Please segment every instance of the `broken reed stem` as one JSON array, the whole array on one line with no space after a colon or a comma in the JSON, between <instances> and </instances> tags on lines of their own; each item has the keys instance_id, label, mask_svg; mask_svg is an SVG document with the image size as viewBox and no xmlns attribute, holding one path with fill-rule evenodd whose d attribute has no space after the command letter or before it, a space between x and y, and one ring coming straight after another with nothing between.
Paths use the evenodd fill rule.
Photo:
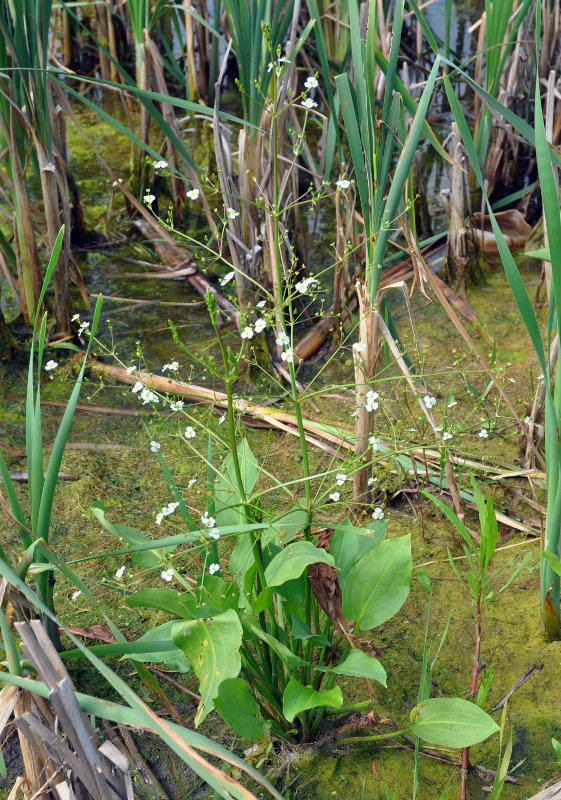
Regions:
<instances>
[{"instance_id":1,"label":"broken reed stem","mask_svg":"<svg viewBox=\"0 0 561 800\"><path fill-rule=\"evenodd\" d=\"M353 349L355 380L356 419L355 428L355 451L357 464L360 468L353 474L353 499L355 503L366 504L369 498L368 485L371 469L367 464L367 455L370 445L369 440L372 429L372 415L367 409L368 380L373 376L376 344L373 338L373 323L376 317L370 310L368 290L358 281L356 287L359 309L359 332L358 347Z\"/></svg>"}]
</instances>

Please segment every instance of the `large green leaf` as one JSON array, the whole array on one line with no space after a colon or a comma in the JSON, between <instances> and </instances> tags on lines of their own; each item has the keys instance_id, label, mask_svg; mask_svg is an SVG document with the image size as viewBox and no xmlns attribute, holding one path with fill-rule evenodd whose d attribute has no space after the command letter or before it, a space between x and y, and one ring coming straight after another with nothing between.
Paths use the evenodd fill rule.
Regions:
<instances>
[{"instance_id":1,"label":"large green leaf","mask_svg":"<svg viewBox=\"0 0 561 800\"><path fill-rule=\"evenodd\" d=\"M499 731L499 727L490 716L474 703L458 698L433 698L424 701L411 710L412 732L422 740L436 745L460 748L472 746L486 739L494 733Z\"/></svg>"},{"instance_id":2,"label":"large green leaf","mask_svg":"<svg viewBox=\"0 0 561 800\"><path fill-rule=\"evenodd\" d=\"M182 600L182 593L172 589L158 588L148 588L135 593L126 598L127 605L138 607L144 607L155 608L178 617L188 619L192 619L192 615L187 611L185 604Z\"/></svg>"},{"instance_id":3,"label":"large green leaf","mask_svg":"<svg viewBox=\"0 0 561 800\"><path fill-rule=\"evenodd\" d=\"M374 657L366 654L359 650L352 650L347 658L340 664L333 668L317 667L320 671L328 671L337 674L351 676L362 677L374 680L386 687L387 676L382 664Z\"/></svg>"},{"instance_id":4,"label":"large green leaf","mask_svg":"<svg viewBox=\"0 0 561 800\"><path fill-rule=\"evenodd\" d=\"M279 553L274 557L265 570L265 578L268 586L280 586L288 581L298 578L309 564L324 563L334 566L334 558L324 550L315 546L312 542L304 541L298 541L289 544Z\"/></svg>"},{"instance_id":5,"label":"large green leaf","mask_svg":"<svg viewBox=\"0 0 561 800\"><path fill-rule=\"evenodd\" d=\"M259 707L254 698L248 683L243 678L233 678L222 682L220 686L218 695L215 699L215 708L225 722L240 736L251 739L259 739L265 734L264 722L259 713Z\"/></svg>"},{"instance_id":6,"label":"large green leaf","mask_svg":"<svg viewBox=\"0 0 561 800\"><path fill-rule=\"evenodd\" d=\"M175 645L171 638L172 634L172 629L176 622L175 620L169 620L161 625L157 626L149 631L137 640L136 645L145 644L147 649L143 652L133 654L134 660L145 662L163 663L171 669L181 673L185 673L191 671L191 666L183 651ZM169 638L170 649L165 651L156 653L152 650L151 646L154 641L164 641Z\"/></svg>"},{"instance_id":7,"label":"large green leaf","mask_svg":"<svg viewBox=\"0 0 561 800\"><path fill-rule=\"evenodd\" d=\"M199 680L201 698L195 719L195 726L199 725L213 708L213 700L217 696L220 685L225 679L238 677L241 667L241 659L239 651L242 643L242 628L237 613L230 609L219 616L195 622L176 622L172 630L172 638L177 647L181 649L191 664Z\"/></svg>"},{"instance_id":8,"label":"large green leaf","mask_svg":"<svg viewBox=\"0 0 561 800\"><path fill-rule=\"evenodd\" d=\"M310 686L305 686L292 677L287 685L283 695L283 713L286 719L290 722L303 711L319 707L329 707L338 708L342 706L343 700L342 691L338 685L329 690L317 691Z\"/></svg>"},{"instance_id":9,"label":"large green leaf","mask_svg":"<svg viewBox=\"0 0 561 800\"><path fill-rule=\"evenodd\" d=\"M220 526L241 524L244 520L241 497L233 457L230 452L223 463L215 485L216 518ZM259 471L259 466L245 438L237 446L237 452L243 488L246 497L250 497L258 477Z\"/></svg>"},{"instance_id":10,"label":"large green leaf","mask_svg":"<svg viewBox=\"0 0 561 800\"><path fill-rule=\"evenodd\" d=\"M261 541L264 546L270 543L281 544L291 541L305 525L307 520L307 513L305 509L296 505L290 509L277 516L269 518L265 521L269 523L270 528L264 530L261 536Z\"/></svg>"},{"instance_id":11,"label":"large green leaf","mask_svg":"<svg viewBox=\"0 0 561 800\"><path fill-rule=\"evenodd\" d=\"M379 522L374 530L353 527L348 517L335 528L330 541L330 552L339 571L339 583L343 583L348 573L357 562L380 542L384 538L388 523L384 520Z\"/></svg>"},{"instance_id":12,"label":"large green leaf","mask_svg":"<svg viewBox=\"0 0 561 800\"><path fill-rule=\"evenodd\" d=\"M91 504L90 508L92 512L106 530L126 544L134 548L140 545L150 545L150 538L135 529L117 524L110 523L105 516L103 501L98 501ZM156 548L148 550L131 552L132 559L140 566L148 568L158 566L162 563L166 553L171 553L176 549L175 546L161 549Z\"/></svg>"},{"instance_id":13,"label":"large green leaf","mask_svg":"<svg viewBox=\"0 0 561 800\"><path fill-rule=\"evenodd\" d=\"M350 571L342 587L343 605L343 613L348 620L355 621L360 629L365 630L371 629L379 625L396 614L406 600L410 588L412 564L410 541L410 535L402 537L390 539L381 542L361 559Z\"/></svg>"}]
</instances>

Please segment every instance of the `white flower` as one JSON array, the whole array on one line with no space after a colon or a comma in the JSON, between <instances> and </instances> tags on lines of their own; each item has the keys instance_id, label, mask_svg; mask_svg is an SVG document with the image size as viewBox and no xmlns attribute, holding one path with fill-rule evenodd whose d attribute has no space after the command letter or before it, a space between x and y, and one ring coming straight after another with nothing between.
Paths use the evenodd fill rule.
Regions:
<instances>
[{"instance_id":1,"label":"white flower","mask_svg":"<svg viewBox=\"0 0 561 800\"><path fill-rule=\"evenodd\" d=\"M197 200L201 191L197 188L194 188L186 192L186 197L191 200Z\"/></svg>"},{"instance_id":2,"label":"white flower","mask_svg":"<svg viewBox=\"0 0 561 800\"><path fill-rule=\"evenodd\" d=\"M267 323L265 319L261 318L258 318L254 324L254 328L256 333L259 333L263 331L267 327Z\"/></svg>"},{"instance_id":3,"label":"white flower","mask_svg":"<svg viewBox=\"0 0 561 800\"><path fill-rule=\"evenodd\" d=\"M366 346L365 343L361 342L357 342L353 343L352 348L355 353L360 353L364 350Z\"/></svg>"},{"instance_id":4,"label":"white flower","mask_svg":"<svg viewBox=\"0 0 561 800\"><path fill-rule=\"evenodd\" d=\"M168 164L165 160L161 160L156 162L153 164L155 170L162 170L168 168Z\"/></svg>"},{"instance_id":5,"label":"white flower","mask_svg":"<svg viewBox=\"0 0 561 800\"><path fill-rule=\"evenodd\" d=\"M370 446L371 444L373 450L376 451L379 449L380 445L380 437L373 435L374 436L370 436L369 440Z\"/></svg>"},{"instance_id":6,"label":"white flower","mask_svg":"<svg viewBox=\"0 0 561 800\"><path fill-rule=\"evenodd\" d=\"M126 565L123 565L116 571L115 576L116 579L119 580L121 579L126 569Z\"/></svg>"},{"instance_id":7,"label":"white flower","mask_svg":"<svg viewBox=\"0 0 561 800\"><path fill-rule=\"evenodd\" d=\"M489 434L487 430L484 428L482 428L478 434L480 438L484 439L488 438Z\"/></svg>"},{"instance_id":8,"label":"white flower","mask_svg":"<svg viewBox=\"0 0 561 800\"><path fill-rule=\"evenodd\" d=\"M345 190L349 188L350 186L350 180L346 179L341 179L336 181L336 186L338 189Z\"/></svg>"},{"instance_id":9,"label":"white flower","mask_svg":"<svg viewBox=\"0 0 561 800\"><path fill-rule=\"evenodd\" d=\"M127 367L125 371L127 375L130 375L138 368L134 365Z\"/></svg>"},{"instance_id":10,"label":"white flower","mask_svg":"<svg viewBox=\"0 0 561 800\"><path fill-rule=\"evenodd\" d=\"M150 402L159 403L159 399L157 395L153 392L147 388L145 388L140 392L140 397L142 400L144 405Z\"/></svg>"},{"instance_id":11,"label":"white flower","mask_svg":"<svg viewBox=\"0 0 561 800\"><path fill-rule=\"evenodd\" d=\"M179 411L183 408L184 404L184 402L180 400L176 401L175 401L170 404L170 409L175 412L175 411Z\"/></svg>"},{"instance_id":12,"label":"white flower","mask_svg":"<svg viewBox=\"0 0 561 800\"><path fill-rule=\"evenodd\" d=\"M310 286L318 282L316 278L310 277L296 283L295 286L296 290L301 294L306 294Z\"/></svg>"},{"instance_id":13,"label":"white flower","mask_svg":"<svg viewBox=\"0 0 561 800\"><path fill-rule=\"evenodd\" d=\"M232 220L239 216L239 212L234 209L230 207L226 208L227 218Z\"/></svg>"},{"instance_id":14,"label":"white flower","mask_svg":"<svg viewBox=\"0 0 561 800\"><path fill-rule=\"evenodd\" d=\"M523 421L525 425L530 426L532 423L532 417L530 416L526 416Z\"/></svg>"},{"instance_id":15,"label":"white flower","mask_svg":"<svg viewBox=\"0 0 561 800\"><path fill-rule=\"evenodd\" d=\"M443 442L451 439L452 438L452 434L450 432L446 431L442 434L442 440Z\"/></svg>"},{"instance_id":16,"label":"white flower","mask_svg":"<svg viewBox=\"0 0 561 800\"><path fill-rule=\"evenodd\" d=\"M254 330L249 326L247 326L242 330L241 334L241 338L244 339L249 339L253 338L254 334Z\"/></svg>"},{"instance_id":17,"label":"white flower","mask_svg":"<svg viewBox=\"0 0 561 800\"><path fill-rule=\"evenodd\" d=\"M144 387L143 383L139 381L137 381L133 386L131 390L133 394L134 393L137 393L141 391Z\"/></svg>"},{"instance_id":18,"label":"white flower","mask_svg":"<svg viewBox=\"0 0 561 800\"><path fill-rule=\"evenodd\" d=\"M51 359L46 363L44 369L49 372L57 368L59 363Z\"/></svg>"},{"instance_id":19,"label":"white flower","mask_svg":"<svg viewBox=\"0 0 561 800\"><path fill-rule=\"evenodd\" d=\"M71 597L71 598L73 601L77 599L82 594L81 590L78 590L74 591Z\"/></svg>"},{"instance_id":20,"label":"white flower","mask_svg":"<svg viewBox=\"0 0 561 800\"><path fill-rule=\"evenodd\" d=\"M220 425L224 423L226 419L226 414L223 414L218 421L219 426Z\"/></svg>"},{"instance_id":21,"label":"white flower","mask_svg":"<svg viewBox=\"0 0 561 800\"><path fill-rule=\"evenodd\" d=\"M293 363L294 359L294 349L289 347L284 351L281 354L281 358L282 360L287 362L288 363Z\"/></svg>"},{"instance_id":22,"label":"white flower","mask_svg":"<svg viewBox=\"0 0 561 800\"><path fill-rule=\"evenodd\" d=\"M161 578L169 583L172 579L174 574L174 570L173 568L169 568L164 570L161 572Z\"/></svg>"},{"instance_id":23,"label":"white flower","mask_svg":"<svg viewBox=\"0 0 561 800\"><path fill-rule=\"evenodd\" d=\"M78 312L71 317L71 322L81 321L80 320L80 315Z\"/></svg>"},{"instance_id":24,"label":"white flower","mask_svg":"<svg viewBox=\"0 0 561 800\"><path fill-rule=\"evenodd\" d=\"M280 331L277 335L275 340L277 345L282 346L288 345L290 341L290 340L287 334L282 331Z\"/></svg>"},{"instance_id":25,"label":"white flower","mask_svg":"<svg viewBox=\"0 0 561 800\"><path fill-rule=\"evenodd\" d=\"M212 563L209 567L208 571L210 575L212 575L220 570L220 566L216 563Z\"/></svg>"},{"instance_id":26,"label":"white flower","mask_svg":"<svg viewBox=\"0 0 561 800\"><path fill-rule=\"evenodd\" d=\"M195 438L196 434L196 432L192 426L187 426L185 429L184 434L185 438L190 439Z\"/></svg>"},{"instance_id":27,"label":"white flower","mask_svg":"<svg viewBox=\"0 0 561 800\"><path fill-rule=\"evenodd\" d=\"M457 401L455 400L451 400L448 404L448 408L452 408L457 405Z\"/></svg>"},{"instance_id":28,"label":"white flower","mask_svg":"<svg viewBox=\"0 0 561 800\"><path fill-rule=\"evenodd\" d=\"M314 76L310 76L305 80L304 85L307 90L309 90L315 88L317 88L319 84L317 78Z\"/></svg>"},{"instance_id":29,"label":"white flower","mask_svg":"<svg viewBox=\"0 0 561 800\"><path fill-rule=\"evenodd\" d=\"M158 442L154 440L153 439L150 443L150 448L152 452L156 452L160 450L161 444Z\"/></svg>"},{"instance_id":30,"label":"white flower","mask_svg":"<svg viewBox=\"0 0 561 800\"><path fill-rule=\"evenodd\" d=\"M196 483L197 479L198 478L193 478L189 480L187 489L193 488L191 487Z\"/></svg>"},{"instance_id":31,"label":"white flower","mask_svg":"<svg viewBox=\"0 0 561 800\"><path fill-rule=\"evenodd\" d=\"M336 479L336 482L338 486L342 486L346 480L348 476L344 473L339 473L335 475Z\"/></svg>"},{"instance_id":32,"label":"white flower","mask_svg":"<svg viewBox=\"0 0 561 800\"><path fill-rule=\"evenodd\" d=\"M159 512L156 514L156 518L155 520L157 525L160 525L163 520L164 516L163 512Z\"/></svg>"},{"instance_id":33,"label":"white flower","mask_svg":"<svg viewBox=\"0 0 561 800\"><path fill-rule=\"evenodd\" d=\"M430 409L436 405L436 398L432 396L426 395L423 398L424 403L426 408Z\"/></svg>"},{"instance_id":34,"label":"white flower","mask_svg":"<svg viewBox=\"0 0 561 800\"><path fill-rule=\"evenodd\" d=\"M216 521L214 517L210 516L209 516L207 511L205 511L201 517L201 523L206 527L211 529L214 528Z\"/></svg>"},{"instance_id":35,"label":"white flower","mask_svg":"<svg viewBox=\"0 0 561 800\"><path fill-rule=\"evenodd\" d=\"M172 514L179 505L179 502L175 501L174 502L170 502L165 508L165 514L168 515Z\"/></svg>"},{"instance_id":36,"label":"white flower","mask_svg":"<svg viewBox=\"0 0 561 800\"><path fill-rule=\"evenodd\" d=\"M179 367L179 365L177 361L173 361L163 365L162 370L163 372L167 370L173 371L177 371Z\"/></svg>"},{"instance_id":37,"label":"white flower","mask_svg":"<svg viewBox=\"0 0 561 800\"><path fill-rule=\"evenodd\" d=\"M223 286L227 285L234 277L235 276L235 272L233 269L231 272L227 273L224 277L220 279L220 285Z\"/></svg>"},{"instance_id":38,"label":"white flower","mask_svg":"<svg viewBox=\"0 0 561 800\"><path fill-rule=\"evenodd\" d=\"M305 98L307 99L302 100L300 105L309 110L314 108L317 107L317 103L315 102L310 98Z\"/></svg>"},{"instance_id":39,"label":"white flower","mask_svg":"<svg viewBox=\"0 0 561 800\"><path fill-rule=\"evenodd\" d=\"M153 194L147 193L144 197L143 199L146 204L151 205L154 201L156 198Z\"/></svg>"},{"instance_id":40,"label":"white flower","mask_svg":"<svg viewBox=\"0 0 561 800\"><path fill-rule=\"evenodd\" d=\"M380 520L384 518L384 512L381 507L375 507L374 511L372 513L372 519L376 520Z\"/></svg>"},{"instance_id":41,"label":"white flower","mask_svg":"<svg viewBox=\"0 0 561 800\"><path fill-rule=\"evenodd\" d=\"M260 308L258 309L264 308L266 304L266 300L262 300L256 303L256 308Z\"/></svg>"},{"instance_id":42,"label":"white flower","mask_svg":"<svg viewBox=\"0 0 561 800\"><path fill-rule=\"evenodd\" d=\"M335 491L329 494L329 499L333 501L334 502L338 502L340 499L340 493L337 491Z\"/></svg>"},{"instance_id":43,"label":"white flower","mask_svg":"<svg viewBox=\"0 0 561 800\"><path fill-rule=\"evenodd\" d=\"M210 528L207 532L209 537L214 539L217 540L220 538L220 533L218 528Z\"/></svg>"},{"instance_id":44,"label":"white flower","mask_svg":"<svg viewBox=\"0 0 561 800\"><path fill-rule=\"evenodd\" d=\"M369 487L371 487L377 482L377 478L375 477L370 477L367 483Z\"/></svg>"},{"instance_id":45,"label":"white flower","mask_svg":"<svg viewBox=\"0 0 561 800\"><path fill-rule=\"evenodd\" d=\"M290 61L284 56L280 56L277 61L276 63L277 71L278 72L282 65L285 64L290 64ZM273 62L269 62L267 70L270 73L275 65Z\"/></svg>"}]
</instances>

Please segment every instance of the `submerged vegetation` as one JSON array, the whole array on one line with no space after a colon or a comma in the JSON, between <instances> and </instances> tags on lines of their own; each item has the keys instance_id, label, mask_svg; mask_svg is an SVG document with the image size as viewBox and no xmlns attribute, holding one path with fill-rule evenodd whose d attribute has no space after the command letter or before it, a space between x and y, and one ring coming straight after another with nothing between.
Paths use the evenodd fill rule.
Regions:
<instances>
[{"instance_id":1,"label":"submerged vegetation","mask_svg":"<svg viewBox=\"0 0 561 800\"><path fill-rule=\"evenodd\" d=\"M560 15L558 0L347 0L332 4L317 0L128 0L99 3L0 0L0 302L2 401L0 436L1 771L9 798L256 797L296 797L528 798L557 777L561 727L555 705L560 657L561 391L555 381L561 316L560 113L559 109Z\"/></svg>"}]
</instances>

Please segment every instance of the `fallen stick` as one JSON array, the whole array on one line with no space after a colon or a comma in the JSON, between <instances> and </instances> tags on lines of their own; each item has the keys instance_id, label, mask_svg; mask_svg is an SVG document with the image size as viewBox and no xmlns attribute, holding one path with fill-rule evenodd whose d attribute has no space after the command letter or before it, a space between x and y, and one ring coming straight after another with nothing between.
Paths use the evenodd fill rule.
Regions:
<instances>
[{"instance_id":1,"label":"fallen stick","mask_svg":"<svg viewBox=\"0 0 561 800\"><path fill-rule=\"evenodd\" d=\"M96 373L112 378L121 383L132 385L138 381L160 392L166 392L188 398L189 402L211 404L219 408L226 409L228 405L226 393L177 381L170 378L137 371L132 375L127 374L126 369L113 365L109 365L94 360L88 363L89 369ZM234 408L242 414L252 416L273 427L293 435L299 436L296 416L280 411L272 411L268 407L256 405L242 399L233 400ZM312 444L326 450L326 441L340 450L353 450L353 445L343 437L322 429L321 424L304 418L303 426L306 431L306 439ZM329 447L328 452L335 454L333 447Z\"/></svg>"},{"instance_id":2,"label":"fallen stick","mask_svg":"<svg viewBox=\"0 0 561 800\"><path fill-rule=\"evenodd\" d=\"M26 483L29 479L27 470L19 471L13 471L9 473L10 478L12 481ZM80 479L80 476L73 474L65 472L58 472L58 480L76 481ZM46 477L46 471L43 476Z\"/></svg>"},{"instance_id":3,"label":"fallen stick","mask_svg":"<svg viewBox=\"0 0 561 800\"><path fill-rule=\"evenodd\" d=\"M102 406L90 406L82 404L77 404L75 410L87 413L97 413L109 415L138 416L145 414L153 414L152 408L148 410L144 409L121 408ZM55 401L41 400L41 405L56 408L66 408L67 404L60 401ZM16 402L25 402L25 397L21 396L9 395L6 399ZM159 412L160 415L168 416L174 412L165 412ZM4 445L0 445L5 448L10 453L11 449ZM135 383L134 379L131 383Z\"/></svg>"}]
</instances>

